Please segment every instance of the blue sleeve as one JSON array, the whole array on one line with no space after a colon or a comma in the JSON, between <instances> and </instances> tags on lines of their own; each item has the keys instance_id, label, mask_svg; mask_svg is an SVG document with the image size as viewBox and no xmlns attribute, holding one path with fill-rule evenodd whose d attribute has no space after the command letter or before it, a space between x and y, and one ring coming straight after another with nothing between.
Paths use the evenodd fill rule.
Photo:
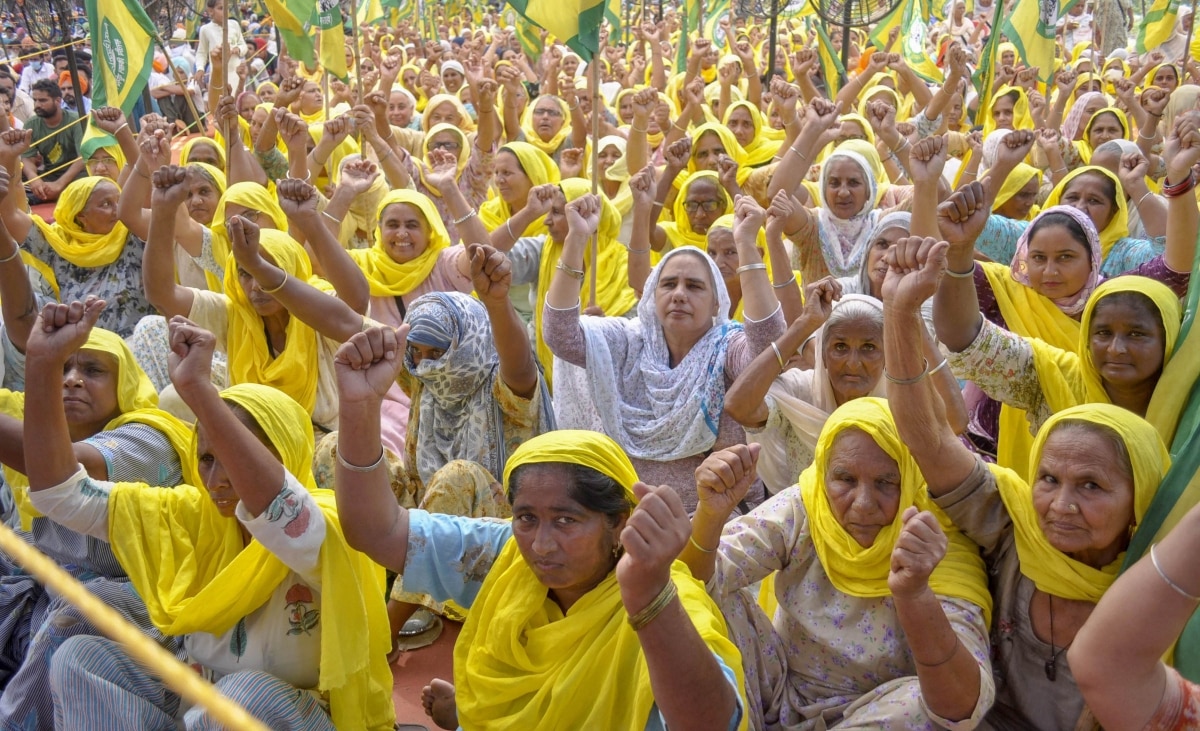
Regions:
<instances>
[{"instance_id":1,"label":"blue sleeve","mask_svg":"<svg viewBox=\"0 0 1200 731\"><path fill-rule=\"evenodd\" d=\"M1018 240L1025 229L1029 224L1023 221L1017 221L994 214L989 216L987 223L975 243L976 250L998 263L1007 264L1011 262L1015 254Z\"/></svg>"},{"instance_id":2,"label":"blue sleeve","mask_svg":"<svg viewBox=\"0 0 1200 731\"><path fill-rule=\"evenodd\" d=\"M727 682L734 691L736 704L734 712L727 727L729 731L736 731L744 713L741 694L734 671L726 665L722 658L714 653L714 655ZM656 703L652 708L646 726L646 731L666 731L667 726Z\"/></svg>"},{"instance_id":3,"label":"blue sleeve","mask_svg":"<svg viewBox=\"0 0 1200 731\"><path fill-rule=\"evenodd\" d=\"M1137 268L1163 254L1165 250L1165 237L1158 237L1151 240L1130 238L1126 237L1117 241L1103 262L1101 268L1101 274L1107 278L1113 277Z\"/></svg>"},{"instance_id":4,"label":"blue sleeve","mask_svg":"<svg viewBox=\"0 0 1200 731\"><path fill-rule=\"evenodd\" d=\"M470 608L494 562L512 534L511 522L492 519L479 519L431 513L415 509L409 511L409 541L403 577L405 591L428 594L438 601L451 600L463 607Z\"/></svg>"}]
</instances>

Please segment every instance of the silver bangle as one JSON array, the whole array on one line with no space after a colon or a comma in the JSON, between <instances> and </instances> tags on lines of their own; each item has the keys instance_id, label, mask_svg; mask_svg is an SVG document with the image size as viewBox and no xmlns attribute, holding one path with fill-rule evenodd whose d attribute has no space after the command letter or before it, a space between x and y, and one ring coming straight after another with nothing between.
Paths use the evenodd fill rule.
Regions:
<instances>
[{"instance_id":1,"label":"silver bangle","mask_svg":"<svg viewBox=\"0 0 1200 731\"><path fill-rule=\"evenodd\" d=\"M452 220L452 224L456 226L461 224L477 214L477 209L473 208L468 212L461 217Z\"/></svg>"},{"instance_id":2,"label":"silver bangle","mask_svg":"<svg viewBox=\"0 0 1200 731\"><path fill-rule=\"evenodd\" d=\"M898 378L894 377L884 369L884 375L888 382L900 385L912 385L918 383L924 379L930 374L929 365L927 359L923 359L924 364L922 373L912 378Z\"/></svg>"},{"instance_id":3,"label":"silver bangle","mask_svg":"<svg viewBox=\"0 0 1200 731\"><path fill-rule=\"evenodd\" d=\"M789 280L784 282L772 285L774 289L780 289L785 288L793 284L797 281L794 272L792 276Z\"/></svg>"},{"instance_id":4,"label":"silver bangle","mask_svg":"<svg viewBox=\"0 0 1200 731\"><path fill-rule=\"evenodd\" d=\"M780 350L777 345L775 341L771 341L770 346L774 352L782 372L786 366L786 362L782 355Z\"/></svg>"},{"instance_id":5,"label":"silver bangle","mask_svg":"<svg viewBox=\"0 0 1200 731\"><path fill-rule=\"evenodd\" d=\"M507 232L510 238L516 241L517 237L513 233L511 226L511 218L507 219L505 224Z\"/></svg>"},{"instance_id":6,"label":"silver bangle","mask_svg":"<svg viewBox=\"0 0 1200 731\"><path fill-rule=\"evenodd\" d=\"M968 279L973 278L975 270L974 264L971 269L965 272L956 272L948 268L946 269L944 273L951 278L964 279Z\"/></svg>"},{"instance_id":7,"label":"silver bangle","mask_svg":"<svg viewBox=\"0 0 1200 731\"><path fill-rule=\"evenodd\" d=\"M1135 205L1135 207L1140 207L1142 203L1145 199L1153 194L1153 191L1148 190L1146 194L1145 194L1139 199Z\"/></svg>"},{"instance_id":8,"label":"silver bangle","mask_svg":"<svg viewBox=\"0 0 1200 731\"><path fill-rule=\"evenodd\" d=\"M765 263L760 262L739 266L734 273L741 275L740 274L750 271L761 270L765 271L767 267Z\"/></svg>"},{"instance_id":9,"label":"silver bangle","mask_svg":"<svg viewBox=\"0 0 1200 731\"><path fill-rule=\"evenodd\" d=\"M1150 553L1152 564L1162 580L1172 589L1181 596L1193 602L1200 602L1200 596L1192 595L1168 577L1159 565L1155 552L1156 543L1151 545Z\"/></svg>"},{"instance_id":10,"label":"silver bangle","mask_svg":"<svg viewBox=\"0 0 1200 731\"><path fill-rule=\"evenodd\" d=\"M10 255L1 259L0 260L0 264L6 263L15 259L19 257L21 253L20 245L14 245L14 252Z\"/></svg>"},{"instance_id":11,"label":"silver bangle","mask_svg":"<svg viewBox=\"0 0 1200 731\"><path fill-rule=\"evenodd\" d=\"M340 226L342 224L342 220L335 217L330 214L326 211L320 212L327 218L332 221L336 224Z\"/></svg>"},{"instance_id":12,"label":"silver bangle","mask_svg":"<svg viewBox=\"0 0 1200 731\"><path fill-rule=\"evenodd\" d=\"M377 469L385 462L386 452L381 446L381 453L378 459L372 464L368 466L361 466L355 465L346 461L338 449L337 459L341 466L353 472L364 474L373 472Z\"/></svg>"},{"instance_id":13,"label":"silver bangle","mask_svg":"<svg viewBox=\"0 0 1200 731\"><path fill-rule=\"evenodd\" d=\"M943 359L938 365L929 371L929 375L933 375L937 373L947 367L948 363L948 359Z\"/></svg>"}]
</instances>

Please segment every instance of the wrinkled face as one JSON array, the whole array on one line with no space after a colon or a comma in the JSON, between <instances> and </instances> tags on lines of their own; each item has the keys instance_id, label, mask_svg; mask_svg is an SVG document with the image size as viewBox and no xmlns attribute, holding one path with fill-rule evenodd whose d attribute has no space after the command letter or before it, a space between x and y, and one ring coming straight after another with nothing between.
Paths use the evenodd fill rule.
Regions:
<instances>
[{"instance_id":1,"label":"wrinkled face","mask_svg":"<svg viewBox=\"0 0 1200 731\"><path fill-rule=\"evenodd\" d=\"M461 116L454 104L448 101L437 104L435 108L426 110L426 114L429 128L442 123L449 124L456 127L460 126L462 121Z\"/></svg>"},{"instance_id":2,"label":"wrinkled face","mask_svg":"<svg viewBox=\"0 0 1200 731\"><path fill-rule=\"evenodd\" d=\"M839 434L832 444L825 472L825 488L835 518L841 527L862 547L871 547L880 532L895 520L900 505L901 489L901 476L898 464L867 434L857 429L849 429Z\"/></svg>"},{"instance_id":3,"label":"wrinkled face","mask_svg":"<svg viewBox=\"0 0 1200 731\"><path fill-rule=\"evenodd\" d=\"M705 170L718 171L718 161L727 154L721 138L714 132L710 131L703 134L693 147L692 156L697 171Z\"/></svg>"},{"instance_id":4,"label":"wrinkled face","mask_svg":"<svg viewBox=\"0 0 1200 731\"><path fill-rule=\"evenodd\" d=\"M859 317L837 322L826 329L822 357L838 404L869 395L881 378L883 367L883 334L881 324L868 318Z\"/></svg>"},{"instance_id":5,"label":"wrinkled face","mask_svg":"<svg viewBox=\"0 0 1200 731\"><path fill-rule=\"evenodd\" d=\"M394 91L390 93L387 111L387 117L390 124L402 128L407 128L412 120L414 109L413 105L409 98L404 94L398 91Z\"/></svg>"},{"instance_id":6,"label":"wrinkled face","mask_svg":"<svg viewBox=\"0 0 1200 731\"><path fill-rule=\"evenodd\" d=\"M412 69L404 69L401 73L401 83L407 88L411 90L416 89L417 81L419 76L418 72Z\"/></svg>"},{"instance_id":7,"label":"wrinkled face","mask_svg":"<svg viewBox=\"0 0 1200 731\"><path fill-rule=\"evenodd\" d=\"M575 78L577 72L580 64L580 59L575 56L567 56L562 61L561 67L564 74L571 79Z\"/></svg>"},{"instance_id":8,"label":"wrinkled face","mask_svg":"<svg viewBox=\"0 0 1200 731\"><path fill-rule=\"evenodd\" d=\"M1057 427L1046 440L1032 489L1033 504L1043 533L1054 548L1074 558L1099 567L1111 562L1125 548L1134 518L1134 486L1131 467L1126 457L1116 452L1112 440L1090 428L1068 423Z\"/></svg>"},{"instance_id":9,"label":"wrinkled face","mask_svg":"<svg viewBox=\"0 0 1200 731\"><path fill-rule=\"evenodd\" d=\"M1010 66L1014 66L1015 57L1015 53L1011 50L1006 49L1001 55L1001 61L1002 65Z\"/></svg>"},{"instance_id":10,"label":"wrinkled face","mask_svg":"<svg viewBox=\"0 0 1200 731\"><path fill-rule=\"evenodd\" d=\"M1092 79L1082 83L1075 92L1075 97L1076 99L1085 94L1091 92L1097 92L1102 91L1102 82L1097 79Z\"/></svg>"},{"instance_id":11,"label":"wrinkled face","mask_svg":"<svg viewBox=\"0 0 1200 731\"><path fill-rule=\"evenodd\" d=\"M863 169L853 161L844 157L836 157L826 163L829 167L825 181L825 197L831 212L839 218L849 219L858 214L866 204L870 189Z\"/></svg>"},{"instance_id":12,"label":"wrinkled face","mask_svg":"<svg viewBox=\"0 0 1200 731\"><path fill-rule=\"evenodd\" d=\"M553 98L539 98L533 108L531 116L534 130L543 141L549 141L561 130L566 121L560 106Z\"/></svg>"},{"instance_id":13,"label":"wrinkled face","mask_svg":"<svg viewBox=\"0 0 1200 731\"><path fill-rule=\"evenodd\" d=\"M104 177L116 182L119 172L120 172L115 159L107 150L101 148L94 151L87 163L87 170L89 175Z\"/></svg>"},{"instance_id":14,"label":"wrinkled face","mask_svg":"<svg viewBox=\"0 0 1200 731\"><path fill-rule=\"evenodd\" d=\"M1028 246L1027 267L1031 287L1040 294L1051 299L1061 299L1078 293L1085 285L1091 270L1090 258L1087 248L1073 237L1068 229L1062 226L1040 226L1031 238Z\"/></svg>"},{"instance_id":15,"label":"wrinkled face","mask_svg":"<svg viewBox=\"0 0 1200 731\"><path fill-rule=\"evenodd\" d=\"M712 327L714 317L717 313L718 301L710 270L701 252L674 255L662 270L654 293L656 314L665 332L680 339L695 342Z\"/></svg>"},{"instance_id":16,"label":"wrinkled face","mask_svg":"<svg viewBox=\"0 0 1200 731\"><path fill-rule=\"evenodd\" d=\"M307 81L302 88L299 98L299 102L300 110L305 114L311 115L322 109L324 104L323 97L320 85L311 81Z\"/></svg>"},{"instance_id":17,"label":"wrinkled face","mask_svg":"<svg viewBox=\"0 0 1200 731\"><path fill-rule=\"evenodd\" d=\"M960 123L963 117L964 105L963 97L961 93L956 93L951 97L951 101L949 107L949 119L952 125L956 125Z\"/></svg>"},{"instance_id":18,"label":"wrinkled face","mask_svg":"<svg viewBox=\"0 0 1200 731\"><path fill-rule=\"evenodd\" d=\"M1108 191L1108 187L1111 183L1102 174L1090 171L1073 178L1064 190L1060 199L1061 204L1073 207L1086 214L1092 221L1098 231L1103 231L1117 211L1117 207Z\"/></svg>"},{"instance_id":19,"label":"wrinkled face","mask_svg":"<svg viewBox=\"0 0 1200 731\"><path fill-rule=\"evenodd\" d=\"M998 129L1014 130L1014 109L1016 101L1012 96L1006 94L995 101L992 107L992 116L997 130Z\"/></svg>"},{"instance_id":20,"label":"wrinkled face","mask_svg":"<svg viewBox=\"0 0 1200 731\"><path fill-rule=\"evenodd\" d=\"M234 202L226 202L225 216L228 219L234 216L239 216L255 224L261 229L266 229L275 230L276 227L271 217L258 210L250 208Z\"/></svg>"},{"instance_id":21,"label":"wrinkled face","mask_svg":"<svg viewBox=\"0 0 1200 731\"><path fill-rule=\"evenodd\" d=\"M1149 300L1143 297L1111 299L1107 297L1096 305L1089 327L1089 345L1092 361L1105 384L1117 387L1132 388L1157 382L1163 368L1166 342L1164 329L1160 319Z\"/></svg>"},{"instance_id":22,"label":"wrinkled face","mask_svg":"<svg viewBox=\"0 0 1200 731\"><path fill-rule=\"evenodd\" d=\"M261 102L258 96L254 94L245 94L237 101L238 114L248 122L253 122L255 109Z\"/></svg>"},{"instance_id":23,"label":"wrinkled face","mask_svg":"<svg viewBox=\"0 0 1200 731\"><path fill-rule=\"evenodd\" d=\"M610 144L605 147L599 152L598 157L599 171L601 176L600 180L604 180L603 176L611 167L615 163L620 159L622 152L616 145Z\"/></svg>"},{"instance_id":24,"label":"wrinkled face","mask_svg":"<svg viewBox=\"0 0 1200 731\"><path fill-rule=\"evenodd\" d=\"M872 285L872 291L882 291L882 286L887 270L886 253L899 239L907 236L908 232L901 228L896 227L886 229L876 238L870 242L867 254L867 263L868 277Z\"/></svg>"},{"instance_id":25,"label":"wrinkled face","mask_svg":"<svg viewBox=\"0 0 1200 731\"><path fill-rule=\"evenodd\" d=\"M1157 70L1152 81L1152 85L1172 92L1178 85L1179 81L1178 74L1174 66L1168 65Z\"/></svg>"},{"instance_id":26,"label":"wrinkled face","mask_svg":"<svg viewBox=\"0 0 1200 731\"><path fill-rule=\"evenodd\" d=\"M1036 202L1039 190L1039 181L1037 175L1031 179L1007 201L995 211L1003 216L1016 220L1026 220Z\"/></svg>"},{"instance_id":27,"label":"wrinkled face","mask_svg":"<svg viewBox=\"0 0 1200 731\"><path fill-rule=\"evenodd\" d=\"M98 351L81 349L67 359L63 367L63 395L66 417L73 433L93 435L103 430L106 424L120 414L117 385L119 371L118 360L110 354Z\"/></svg>"},{"instance_id":28,"label":"wrinkled face","mask_svg":"<svg viewBox=\"0 0 1200 731\"><path fill-rule=\"evenodd\" d=\"M725 194L716 182L706 178L695 182L688 186L687 192L684 200L683 207L688 218L691 229L698 234L706 234L710 226L724 213L726 206Z\"/></svg>"},{"instance_id":29,"label":"wrinkled face","mask_svg":"<svg viewBox=\"0 0 1200 731\"><path fill-rule=\"evenodd\" d=\"M190 181L188 187L188 196L185 202L190 218L204 226L211 226L216 207L219 201L220 195L214 185L204 175L196 174Z\"/></svg>"},{"instance_id":30,"label":"wrinkled face","mask_svg":"<svg viewBox=\"0 0 1200 731\"><path fill-rule=\"evenodd\" d=\"M512 531L522 556L540 582L552 591L581 595L598 585L610 572L614 564L613 552L625 523L624 517L617 522L601 513L587 509L571 497L569 491L570 473L565 466L556 464L536 464L521 470L513 504Z\"/></svg>"},{"instance_id":31,"label":"wrinkled face","mask_svg":"<svg viewBox=\"0 0 1200 731\"><path fill-rule=\"evenodd\" d=\"M254 109L250 118L250 124L251 140L257 140L262 129L269 115L268 111L264 109Z\"/></svg>"},{"instance_id":32,"label":"wrinkled face","mask_svg":"<svg viewBox=\"0 0 1200 731\"><path fill-rule=\"evenodd\" d=\"M502 150L495 156L494 171L494 183L498 195L511 206L523 206L532 187L532 183L523 171L515 154L507 150Z\"/></svg>"},{"instance_id":33,"label":"wrinkled face","mask_svg":"<svg viewBox=\"0 0 1200 731\"><path fill-rule=\"evenodd\" d=\"M206 141L199 141L194 144L189 152L188 159L188 163L205 163L213 166L220 170L224 171L224 167L221 163L218 150L214 143Z\"/></svg>"},{"instance_id":34,"label":"wrinkled face","mask_svg":"<svg viewBox=\"0 0 1200 731\"><path fill-rule=\"evenodd\" d=\"M1089 142L1094 149L1102 144L1111 140L1124 138L1124 131L1116 115L1111 113L1105 113L1098 116L1091 124L1089 138Z\"/></svg>"},{"instance_id":35,"label":"wrinkled face","mask_svg":"<svg viewBox=\"0 0 1200 731\"><path fill-rule=\"evenodd\" d=\"M552 240L559 244L565 241L569 228L565 211L567 203L565 197L561 192L557 192L549 212L545 216L544 223Z\"/></svg>"},{"instance_id":36,"label":"wrinkled face","mask_svg":"<svg viewBox=\"0 0 1200 731\"><path fill-rule=\"evenodd\" d=\"M264 291L259 282L245 270L239 266L237 270L238 283L256 313L263 318L271 317L286 312L286 308L271 295ZM265 251L261 253L265 260L275 263L272 257Z\"/></svg>"},{"instance_id":37,"label":"wrinkled face","mask_svg":"<svg viewBox=\"0 0 1200 731\"><path fill-rule=\"evenodd\" d=\"M448 152L457 158L462 150L462 143L459 137L452 132L447 130L443 130L430 137L430 140L427 146L429 151L440 150Z\"/></svg>"},{"instance_id":38,"label":"wrinkled face","mask_svg":"<svg viewBox=\"0 0 1200 731\"><path fill-rule=\"evenodd\" d=\"M257 92L259 97L263 103L273 103L277 94L276 89L269 85L265 85Z\"/></svg>"},{"instance_id":39,"label":"wrinkled face","mask_svg":"<svg viewBox=\"0 0 1200 731\"><path fill-rule=\"evenodd\" d=\"M212 450L211 442L203 424L197 422L197 465L201 481L221 516L227 518L233 518L239 499L220 460ZM262 433L260 428L251 417L239 408L234 408L234 412L237 417L273 455L276 459L280 459L279 453L274 446Z\"/></svg>"},{"instance_id":40,"label":"wrinkled face","mask_svg":"<svg viewBox=\"0 0 1200 731\"><path fill-rule=\"evenodd\" d=\"M382 212L379 225L384 247L390 258L397 263L404 264L414 259L424 252L428 244L428 223L422 213L412 205L401 203L396 203L386 207Z\"/></svg>"},{"instance_id":41,"label":"wrinkled face","mask_svg":"<svg viewBox=\"0 0 1200 731\"><path fill-rule=\"evenodd\" d=\"M118 220L119 191L114 183L108 182L101 182L94 188L82 210L77 214L76 219L80 227L86 232L92 234L106 234L112 231Z\"/></svg>"},{"instance_id":42,"label":"wrinkled face","mask_svg":"<svg viewBox=\"0 0 1200 731\"><path fill-rule=\"evenodd\" d=\"M738 106L730 115L727 126L734 135L738 142L744 147L748 145L754 139L755 135L754 125L750 112L743 106Z\"/></svg>"},{"instance_id":43,"label":"wrinkled face","mask_svg":"<svg viewBox=\"0 0 1200 731\"><path fill-rule=\"evenodd\" d=\"M710 229L707 235L707 253L716 265L728 287L737 278L736 270L739 265L739 258L732 231L726 228Z\"/></svg>"},{"instance_id":44,"label":"wrinkled face","mask_svg":"<svg viewBox=\"0 0 1200 731\"><path fill-rule=\"evenodd\" d=\"M633 118L632 94L623 94L618 102L618 114L620 121L624 124L630 124Z\"/></svg>"},{"instance_id":45,"label":"wrinkled face","mask_svg":"<svg viewBox=\"0 0 1200 731\"><path fill-rule=\"evenodd\" d=\"M448 69L443 71L441 76L443 84L449 93L456 93L462 87L464 79L463 74L454 69Z\"/></svg>"},{"instance_id":46,"label":"wrinkled face","mask_svg":"<svg viewBox=\"0 0 1200 731\"><path fill-rule=\"evenodd\" d=\"M861 125L852 120L843 120L839 126L839 133L837 139L837 143L839 144L848 140L867 140L866 132Z\"/></svg>"}]
</instances>

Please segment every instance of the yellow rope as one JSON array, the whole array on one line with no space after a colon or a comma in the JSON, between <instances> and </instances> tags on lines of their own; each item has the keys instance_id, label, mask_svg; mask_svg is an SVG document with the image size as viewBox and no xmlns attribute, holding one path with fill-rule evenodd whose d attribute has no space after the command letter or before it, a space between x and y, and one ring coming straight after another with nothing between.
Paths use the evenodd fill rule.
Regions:
<instances>
[{"instance_id":1,"label":"yellow rope","mask_svg":"<svg viewBox=\"0 0 1200 731\"><path fill-rule=\"evenodd\" d=\"M215 721L224 727L244 731L268 731L267 727L235 703L222 695L210 684L89 592L81 583L33 547L27 544L8 527L0 523L0 548L47 588L74 606L94 625L109 638L119 642L132 659L145 666L171 689L193 704L201 706L211 713Z\"/></svg>"},{"instance_id":2,"label":"yellow rope","mask_svg":"<svg viewBox=\"0 0 1200 731\"><path fill-rule=\"evenodd\" d=\"M31 149L43 142L50 139L63 132L77 125L85 122L90 118L90 114L81 114L76 120L61 126L55 128L48 134L42 138L30 143L29 148Z\"/></svg>"},{"instance_id":3,"label":"yellow rope","mask_svg":"<svg viewBox=\"0 0 1200 731\"><path fill-rule=\"evenodd\" d=\"M87 39L82 39L63 44L17 57L13 59L9 59L8 63L14 63L18 61L41 56L47 53L67 47L84 43Z\"/></svg>"}]
</instances>

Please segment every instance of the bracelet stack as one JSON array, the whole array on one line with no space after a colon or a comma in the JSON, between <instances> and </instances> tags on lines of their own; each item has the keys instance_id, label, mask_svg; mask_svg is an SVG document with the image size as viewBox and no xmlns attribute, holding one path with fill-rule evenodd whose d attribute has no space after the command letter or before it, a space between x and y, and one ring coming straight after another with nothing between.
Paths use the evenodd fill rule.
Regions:
<instances>
[{"instance_id":1,"label":"bracelet stack","mask_svg":"<svg viewBox=\"0 0 1200 731\"><path fill-rule=\"evenodd\" d=\"M1172 184L1168 181L1164 181L1163 190L1163 195L1168 198L1173 198L1182 196L1190 192L1195 188L1196 184L1195 174L1190 171L1187 177L1184 181Z\"/></svg>"},{"instance_id":2,"label":"bracelet stack","mask_svg":"<svg viewBox=\"0 0 1200 731\"><path fill-rule=\"evenodd\" d=\"M677 596L677 587L670 578L658 595L644 608L628 619L629 623L635 632L639 631L655 619Z\"/></svg>"}]
</instances>

